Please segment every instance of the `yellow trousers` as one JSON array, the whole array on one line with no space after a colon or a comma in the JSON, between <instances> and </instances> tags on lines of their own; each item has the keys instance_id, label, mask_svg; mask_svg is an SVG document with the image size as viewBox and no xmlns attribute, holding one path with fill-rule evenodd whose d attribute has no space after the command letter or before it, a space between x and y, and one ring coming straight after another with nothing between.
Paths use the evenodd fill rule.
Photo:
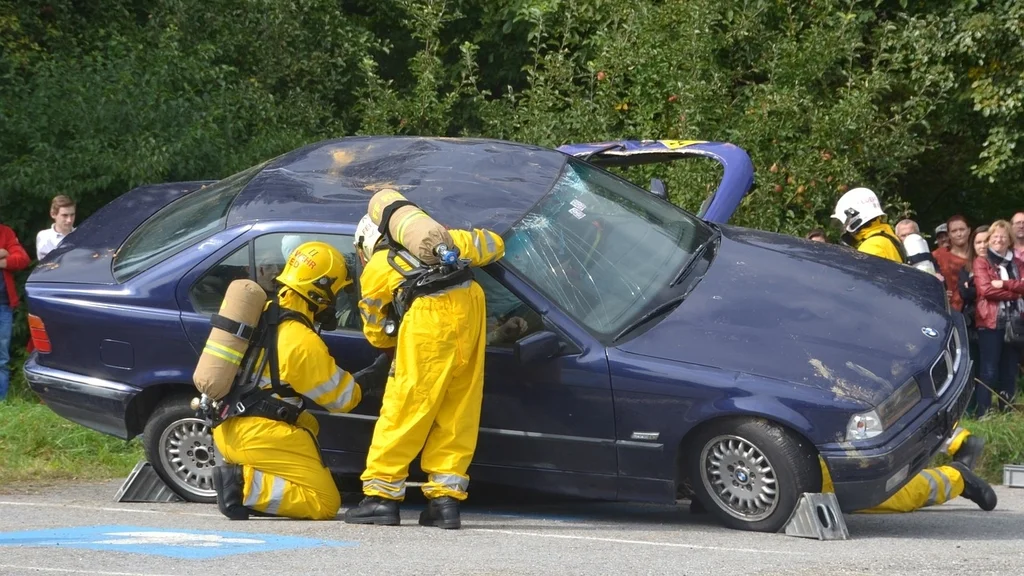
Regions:
<instances>
[{"instance_id":1,"label":"yellow trousers","mask_svg":"<svg viewBox=\"0 0 1024 576\"><path fill-rule=\"evenodd\" d=\"M296 426L262 417L247 416L231 418L214 429L213 435L216 448L226 462L243 466L243 505L259 512L297 519L325 520L335 518L341 505L341 497L330 471L323 465L318 447L314 439L318 431L318 424L314 416L308 412L302 412Z\"/></svg>"},{"instance_id":2,"label":"yellow trousers","mask_svg":"<svg viewBox=\"0 0 1024 576\"><path fill-rule=\"evenodd\" d=\"M959 470L949 466L941 466L936 468L925 469L920 472L898 491L883 503L873 508L858 511L854 513L900 513L911 512L923 507L941 504L960 496L964 489L964 482ZM970 433L965 429L957 428L946 451L950 456L955 455ZM823 481L822 493L826 493L835 491L825 461L819 457Z\"/></svg>"},{"instance_id":3,"label":"yellow trousers","mask_svg":"<svg viewBox=\"0 0 1024 576\"><path fill-rule=\"evenodd\" d=\"M469 481L467 471L476 449L482 400L486 326L484 293L476 282L434 295L418 298L402 320L397 341L394 376L388 380L368 454L366 469L362 475L364 495L403 501L410 463L422 449L421 467L429 477L422 489L427 498L446 496L465 500Z\"/></svg>"}]
</instances>

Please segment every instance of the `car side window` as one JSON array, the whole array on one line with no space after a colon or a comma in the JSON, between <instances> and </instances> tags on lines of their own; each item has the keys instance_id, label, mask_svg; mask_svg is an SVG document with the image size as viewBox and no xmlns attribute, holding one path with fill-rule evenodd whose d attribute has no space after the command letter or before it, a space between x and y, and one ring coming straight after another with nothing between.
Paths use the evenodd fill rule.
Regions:
<instances>
[{"instance_id":1,"label":"car side window","mask_svg":"<svg viewBox=\"0 0 1024 576\"><path fill-rule=\"evenodd\" d=\"M219 311L222 301L231 282L237 279L251 278L249 252L250 245L246 243L214 265L193 284L189 291L189 298L196 312L207 315L211 315Z\"/></svg>"},{"instance_id":2,"label":"car side window","mask_svg":"<svg viewBox=\"0 0 1024 576\"><path fill-rule=\"evenodd\" d=\"M511 348L516 341L532 333L545 329L542 317L529 306L490 275L481 270L474 275L484 292L486 302L487 324L487 345L502 348Z\"/></svg>"},{"instance_id":3,"label":"car side window","mask_svg":"<svg viewBox=\"0 0 1024 576\"><path fill-rule=\"evenodd\" d=\"M283 269L289 255L301 244L312 241L322 241L335 247L345 259L349 278L354 282L348 291L341 291L336 302L339 321L338 330L362 330L362 319L357 306L359 290L356 264L357 260L353 235L315 233L273 233L257 237L254 242L256 281L271 294L275 288L274 280Z\"/></svg>"}]
</instances>

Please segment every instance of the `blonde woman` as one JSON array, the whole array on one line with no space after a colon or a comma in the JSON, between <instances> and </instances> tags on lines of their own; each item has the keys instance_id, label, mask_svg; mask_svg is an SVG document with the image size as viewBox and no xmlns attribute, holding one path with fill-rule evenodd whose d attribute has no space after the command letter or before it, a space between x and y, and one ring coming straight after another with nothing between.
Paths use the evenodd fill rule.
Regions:
<instances>
[{"instance_id":1,"label":"blonde woman","mask_svg":"<svg viewBox=\"0 0 1024 576\"><path fill-rule=\"evenodd\" d=\"M1017 364L1020 352L1019 347L1004 341L1006 325L1010 318L1024 314L1024 262L1016 258L1012 249L1010 224L1004 220L999 220L990 225L987 250L973 261L974 278L977 296L975 316L979 345L980 380L986 385L976 387L978 417L983 416L991 405L991 393L988 388L995 390L1008 406L1012 404L1015 396Z\"/></svg>"}]
</instances>

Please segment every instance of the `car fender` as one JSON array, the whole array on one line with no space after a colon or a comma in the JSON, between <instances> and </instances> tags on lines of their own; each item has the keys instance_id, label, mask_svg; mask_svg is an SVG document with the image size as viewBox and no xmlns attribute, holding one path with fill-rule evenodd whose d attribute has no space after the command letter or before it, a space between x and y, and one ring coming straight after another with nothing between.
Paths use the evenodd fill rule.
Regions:
<instances>
[{"instance_id":1,"label":"car fender","mask_svg":"<svg viewBox=\"0 0 1024 576\"><path fill-rule=\"evenodd\" d=\"M810 441L815 431L811 422L803 415L782 403L777 398L763 395L740 397L724 397L713 403L696 404L686 420L695 423L685 434L684 439L691 436L708 423L715 420L737 417L762 418L791 429Z\"/></svg>"}]
</instances>

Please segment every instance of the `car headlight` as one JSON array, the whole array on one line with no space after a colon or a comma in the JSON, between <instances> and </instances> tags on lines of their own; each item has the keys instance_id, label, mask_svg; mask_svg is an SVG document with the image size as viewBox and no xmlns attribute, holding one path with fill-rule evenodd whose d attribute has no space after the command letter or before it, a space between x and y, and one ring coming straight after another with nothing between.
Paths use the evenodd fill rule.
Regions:
<instances>
[{"instance_id":1,"label":"car headlight","mask_svg":"<svg viewBox=\"0 0 1024 576\"><path fill-rule=\"evenodd\" d=\"M877 407L871 410L853 415L849 421L846 436L846 441L864 440L880 435L890 426L915 406L921 399L920 388L915 378L911 378Z\"/></svg>"}]
</instances>

